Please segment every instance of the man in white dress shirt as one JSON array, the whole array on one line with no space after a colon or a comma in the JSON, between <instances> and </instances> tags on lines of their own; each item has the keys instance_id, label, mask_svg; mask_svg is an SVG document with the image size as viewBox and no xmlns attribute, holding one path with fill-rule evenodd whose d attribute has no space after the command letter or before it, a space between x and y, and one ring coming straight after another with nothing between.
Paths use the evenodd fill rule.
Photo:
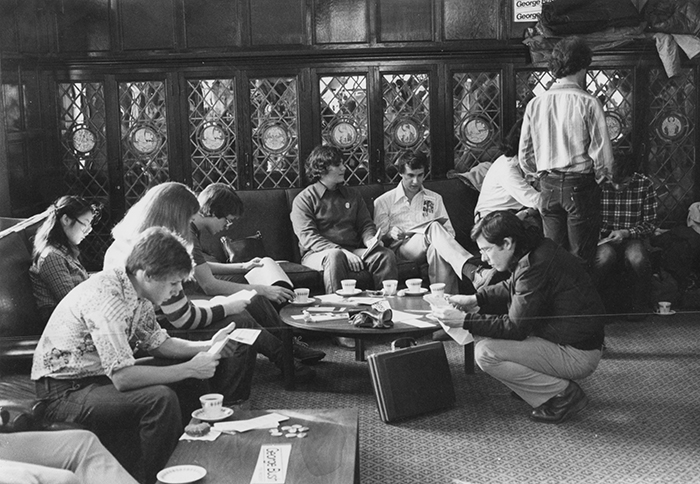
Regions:
<instances>
[{"instance_id":1,"label":"man in white dress shirt","mask_svg":"<svg viewBox=\"0 0 700 484\"><path fill-rule=\"evenodd\" d=\"M458 293L458 280L465 274L476 286L485 283L484 275L477 271L477 266L467 262L473 256L463 248L455 239L455 232L451 223L442 198L438 193L423 188L423 183L428 163L425 153L407 151L400 154L395 163L401 176L401 181L396 188L377 198L374 203L374 222L383 235L385 244L393 250L399 259L408 260L428 260L430 283L445 282L445 292L452 294ZM474 283L475 277L479 282Z\"/></svg>"}]
</instances>

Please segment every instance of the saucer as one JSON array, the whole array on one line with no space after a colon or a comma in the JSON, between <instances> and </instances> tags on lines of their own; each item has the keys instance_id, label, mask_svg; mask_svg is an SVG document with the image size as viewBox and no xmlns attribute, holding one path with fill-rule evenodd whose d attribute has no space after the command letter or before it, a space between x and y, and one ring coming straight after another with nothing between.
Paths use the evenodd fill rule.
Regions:
<instances>
[{"instance_id":1,"label":"saucer","mask_svg":"<svg viewBox=\"0 0 700 484\"><path fill-rule=\"evenodd\" d=\"M404 289L400 290L397 294L399 296L422 296L428 293L430 289L426 288L420 288L420 291L416 292L410 292L406 289Z\"/></svg>"},{"instance_id":2,"label":"saucer","mask_svg":"<svg viewBox=\"0 0 700 484\"><path fill-rule=\"evenodd\" d=\"M211 417L205 415L203 409L198 409L194 411L191 415L192 417L203 421L214 422L222 420L230 416L234 413L233 409L226 407L222 407L221 413L217 416Z\"/></svg>"},{"instance_id":3,"label":"saucer","mask_svg":"<svg viewBox=\"0 0 700 484\"><path fill-rule=\"evenodd\" d=\"M169 467L158 472L157 477L158 481L167 484L183 484L196 482L204 477L207 473L206 469L200 466L192 465L179 465L177 466Z\"/></svg>"},{"instance_id":4,"label":"saucer","mask_svg":"<svg viewBox=\"0 0 700 484\"><path fill-rule=\"evenodd\" d=\"M297 302L293 300L288 303L294 306L307 306L315 304L316 303L320 300L314 297L309 297L307 301L305 302Z\"/></svg>"},{"instance_id":5,"label":"saucer","mask_svg":"<svg viewBox=\"0 0 700 484\"><path fill-rule=\"evenodd\" d=\"M670 310L669 312L663 313L658 310L653 311L656 315L665 316L673 315L677 312L674 310Z\"/></svg>"},{"instance_id":6,"label":"saucer","mask_svg":"<svg viewBox=\"0 0 700 484\"><path fill-rule=\"evenodd\" d=\"M335 291L336 294L345 297L352 296L360 294L363 291L357 287L354 291L350 292L346 292L341 289Z\"/></svg>"}]
</instances>

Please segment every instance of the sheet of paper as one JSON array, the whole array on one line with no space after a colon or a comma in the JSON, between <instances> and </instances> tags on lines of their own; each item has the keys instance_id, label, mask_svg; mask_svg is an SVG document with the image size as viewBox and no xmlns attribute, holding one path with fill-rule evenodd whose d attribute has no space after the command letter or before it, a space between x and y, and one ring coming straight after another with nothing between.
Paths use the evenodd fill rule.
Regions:
<instances>
[{"instance_id":1,"label":"sheet of paper","mask_svg":"<svg viewBox=\"0 0 700 484\"><path fill-rule=\"evenodd\" d=\"M187 433L183 433L179 440L188 441L213 441L220 436L222 432L212 428L208 433L203 436L199 436L197 437L188 435Z\"/></svg>"},{"instance_id":2,"label":"sheet of paper","mask_svg":"<svg viewBox=\"0 0 700 484\"><path fill-rule=\"evenodd\" d=\"M239 342L244 344L251 345L254 343L261 332L262 331L258 329L240 328L236 328L233 332L229 334L228 339Z\"/></svg>"},{"instance_id":3,"label":"sheet of paper","mask_svg":"<svg viewBox=\"0 0 700 484\"><path fill-rule=\"evenodd\" d=\"M407 233L419 234L423 234L431 223L436 222L441 223L439 224L444 224L448 219L444 217L428 220L412 227L406 230Z\"/></svg>"},{"instance_id":4,"label":"sheet of paper","mask_svg":"<svg viewBox=\"0 0 700 484\"><path fill-rule=\"evenodd\" d=\"M367 305L372 305L381 301L384 301L384 299L380 297L351 297L347 298L347 302L352 304Z\"/></svg>"},{"instance_id":5,"label":"sheet of paper","mask_svg":"<svg viewBox=\"0 0 700 484\"><path fill-rule=\"evenodd\" d=\"M411 320L419 318L421 314L427 314L423 313L408 312L397 310L393 310L392 321L397 322L404 322L407 320Z\"/></svg>"},{"instance_id":6,"label":"sheet of paper","mask_svg":"<svg viewBox=\"0 0 700 484\"><path fill-rule=\"evenodd\" d=\"M310 320L310 322L317 322L339 320L345 320L349 319L349 312L333 312L331 313L308 313L308 317L306 314L296 315L290 316L295 320Z\"/></svg>"},{"instance_id":7,"label":"sheet of paper","mask_svg":"<svg viewBox=\"0 0 700 484\"><path fill-rule=\"evenodd\" d=\"M265 429L276 428L280 422L288 420L290 417L277 413L271 413L254 418L243 420L222 422L218 422L213 425L214 430L228 432L244 432L255 429Z\"/></svg>"},{"instance_id":8,"label":"sheet of paper","mask_svg":"<svg viewBox=\"0 0 700 484\"><path fill-rule=\"evenodd\" d=\"M403 320L400 322L416 327L421 328L425 328L436 327L436 324L432 322L426 321L419 319L409 319L407 320Z\"/></svg>"},{"instance_id":9,"label":"sheet of paper","mask_svg":"<svg viewBox=\"0 0 700 484\"><path fill-rule=\"evenodd\" d=\"M358 255L364 260L379 244L381 233L378 229L375 235L368 243L367 247Z\"/></svg>"},{"instance_id":10,"label":"sheet of paper","mask_svg":"<svg viewBox=\"0 0 700 484\"><path fill-rule=\"evenodd\" d=\"M474 341L472 334L469 331L462 328L454 328L446 326L442 321L438 321L444 330L454 341L463 346L470 343Z\"/></svg>"},{"instance_id":11,"label":"sheet of paper","mask_svg":"<svg viewBox=\"0 0 700 484\"><path fill-rule=\"evenodd\" d=\"M265 444L260 446L260 451L254 472L251 480L251 484L276 484L285 483L289 459L291 452L291 444Z\"/></svg>"},{"instance_id":12,"label":"sheet of paper","mask_svg":"<svg viewBox=\"0 0 700 484\"><path fill-rule=\"evenodd\" d=\"M281 268L279 264L269 257L265 257L261 261L263 265L260 267L255 267L245 274L245 278L249 284L256 285L264 285L269 286L279 282L287 283L289 288L294 287L288 276Z\"/></svg>"}]
</instances>

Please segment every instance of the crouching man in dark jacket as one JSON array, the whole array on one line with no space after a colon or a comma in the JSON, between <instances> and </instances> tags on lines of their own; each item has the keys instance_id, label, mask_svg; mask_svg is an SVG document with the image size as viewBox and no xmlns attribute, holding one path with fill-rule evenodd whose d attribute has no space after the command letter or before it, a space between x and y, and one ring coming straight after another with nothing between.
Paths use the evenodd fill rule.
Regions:
<instances>
[{"instance_id":1,"label":"crouching man in dark jacket","mask_svg":"<svg viewBox=\"0 0 700 484\"><path fill-rule=\"evenodd\" d=\"M604 336L603 304L588 274L574 256L553 242L528 229L514 214L499 210L488 215L473 227L472 236L481 250L482 258L499 271L511 270L511 278L496 285L483 287L473 296L451 296L450 301L455 307L436 309L435 314L451 327L462 327L483 338L478 341L475 348L476 361L480 368L502 382L533 407L530 418L536 422L559 423L579 412L588 404L588 398L574 380L583 378L593 373L601 359Z\"/></svg>"}]
</instances>

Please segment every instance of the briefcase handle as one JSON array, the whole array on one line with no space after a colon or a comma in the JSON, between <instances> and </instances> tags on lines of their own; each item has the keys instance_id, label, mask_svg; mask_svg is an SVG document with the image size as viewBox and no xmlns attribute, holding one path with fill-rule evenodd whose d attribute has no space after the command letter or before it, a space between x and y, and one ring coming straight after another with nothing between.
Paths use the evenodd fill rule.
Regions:
<instances>
[{"instance_id":1,"label":"briefcase handle","mask_svg":"<svg viewBox=\"0 0 700 484\"><path fill-rule=\"evenodd\" d=\"M415 339L411 337L403 337L395 340L391 343L391 350L395 351L398 349L405 348L418 345Z\"/></svg>"}]
</instances>

